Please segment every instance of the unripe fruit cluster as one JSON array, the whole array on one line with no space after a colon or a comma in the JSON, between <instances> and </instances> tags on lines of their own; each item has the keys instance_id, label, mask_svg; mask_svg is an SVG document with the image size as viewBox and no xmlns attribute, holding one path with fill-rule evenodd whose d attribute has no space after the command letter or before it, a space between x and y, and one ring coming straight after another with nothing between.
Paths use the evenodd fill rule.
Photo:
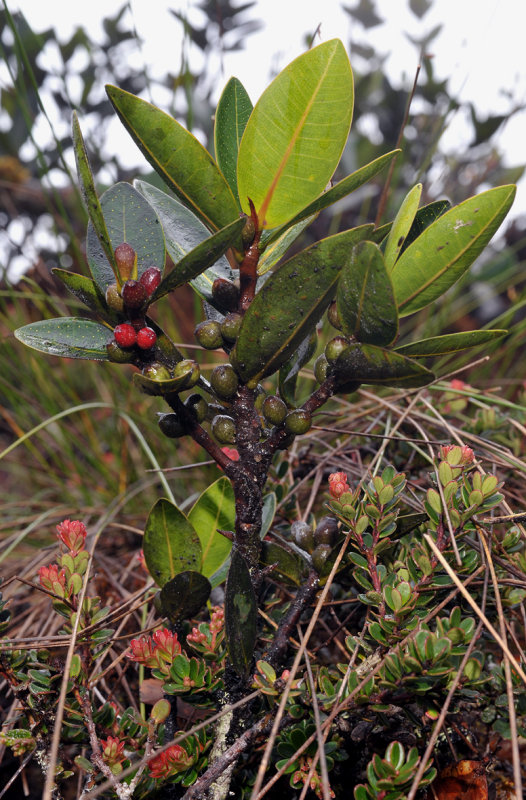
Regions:
<instances>
[{"instance_id":1,"label":"unripe fruit cluster","mask_svg":"<svg viewBox=\"0 0 526 800\"><path fill-rule=\"evenodd\" d=\"M239 333L242 320L242 316L236 312L231 312L226 315L221 323L215 320L207 320L198 324L194 330L194 334L198 342L203 348L212 350L226 345L228 349L235 341Z\"/></svg>"}]
</instances>

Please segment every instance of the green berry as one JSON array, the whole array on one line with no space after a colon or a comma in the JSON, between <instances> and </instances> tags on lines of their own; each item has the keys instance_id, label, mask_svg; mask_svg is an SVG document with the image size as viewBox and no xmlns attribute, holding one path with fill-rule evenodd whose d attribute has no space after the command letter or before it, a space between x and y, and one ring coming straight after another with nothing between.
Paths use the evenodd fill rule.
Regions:
<instances>
[{"instance_id":1,"label":"green berry","mask_svg":"<svg viewBox=\"0 0 526 800\"><path fill-rule=\"evenodd\" d=\"M200 423L207 417L208 404L204 398L198 393L194 393L185 400L185 406L195 418L198 423Z\"/></svg>"},{"instance_id":2,"label":"green berry","mask_svg":"<svg viewBox=\"0 0 526 800\"><path fill-rule=\"evenodd\" d=\"M112 283L107 287L105 295L106 301L108 308L118 312L123 312L124 308L124 302L118 287L116 283Z\"/></svg>"},{"instance_id":3,"label":"green berry","mask_svg":"<svg viewBox=\"0 0 526 800\"><path fill-rule=\"evenodd\" d=\"M287 407L282 399L274 395L269 395L264 400L262 408L263 414L266 420L273 425L280 426L284 421L287 414Z\"/></svg>"},{"instance_id":4,"label":"green berry","mask_svg":"<svg viewBox=\"0 0 526 800\"><path fill-rule=\"evenodd\" d=\"M284 423L286 431L295 435L304 434L310 430L312 422L312 417L310 413L302 409L297 409L290 412L286 415Z\"/></svg>"},{"instance_id":5,"label":"green berry","mask_svg":"<svg viewBox=\"0 0 526 800\"><path fill-rule=\"evenodd\" d=\"M322 383L326 380L328 373L329 364L325 355L326 354L322 354L314 361L314 371L315 377L318 383Z\"/></svg>"},{"instance_id":6,"label":"green berry","mask_svg":"<svg viewBox=\"0 0 526 800\"><path fill-rule=\"evenodd\" d=\"M159 418L158 423L160 429L164 435L170 438L178 438L184 435L186 432L185 426L179 417L174 413L162 414Z\"/></svg>"},{"instance_id":7,"label":"green berry","mask_svg":"<svg viewBox=\"0 0 526 800\"><path fill-rule=\"evenodd\" d=\"M216 278L213 283L212 288L212 296L214 303L222 309L231 312L235 311L238 307L240 295L240 290L235 284L228 280L223 278Z\"/></svg>"},{"instance_id":8,"label":"green berry","mask_svg":"<svg viewBox=\"0 0 526 800\"><path fill-rule=\"evenodd\" d=\"M341 319L338 312L337 305L336 301L333 301L330 305L327 312L327 316L329 321L332 326L339 330L343 329Z\"/></svg>"},{"instance_id":9,"label":"green berry","mask_svg":"<svg viewBox=\"0 0 526 800\"><path fill-rule=\"evenodd\" d=\"M216 349L222 346L223 340L221 333L221 325L216 321L212 320L208 320L198 324L194 331L195 338L202 347L209 350Z\"/></svg>"},{"instance_id":10,"label":"green berry","mask_svg":"<svg viewBox=\"0 0 526 800\"><path fill-rule=\"evenodd\" d=\"M314 569L320 574L322 573L324 567L328 557L332 549L330 545L326 544L318 544L312 552L311 556Z\"/></svg>"},{"instance_id":11,"label":"green berry","mask_svg":"<svg viewBox=\"0 0 526 800\"><path fill-rule=\"evenodd\" d=\"M212 432L217 440L221 444L235 444L236 440L236 427L233 419L225 414L218 414L212 421Z\"/></svg>"},{"instance_id":12,"label":"green berry","mask_svg":"<svg viewBox=\"0 0 526 800\"><path fill-rule=\"evenodd\" d=\"M242 316L236 312L232 312L226 315L220 327L222 336L225 342L232 343L237 339L242 321Z\"/></svg>"},{"instance_id":13,"label":"green berry","mask_svg":"<svg viewBox=\"0 0 526 800\"><path fill-rule=\"evenodd\" d=\"M314 547L314 541L312 528L308 523L301 521L292 522L291 531L292 535L295 542L300 548L307 552L311 552Z\"/></svg>"},{"instance_id":14,"label":"green berry","mask_svg":"<svg viewBox=\"0 0 526 800\"><path fill-rule=\"evenodd\" d=\"M226 363L215 367L212 371L210 377L210 382L213 389L218 396L225 399L233 397L237 391L239 380L231 364Z\"/></svg>"},{"instance_id":15,"label":"green berry","mask_svg":"<svg viewBox=\"0 0 526 800\"><path fill-rule=\"evenodd\" d=\"M113 363L129 363L133 361L135 357L135 355L133 351L129 349L123 350L115 341L111 341L106 347L109 361Z\"/></svg>"},{"instance_id":16,"label":"green berry","mask_svg":"<svg viewBox=\"0 0 526 800\"><path fill-rule=\"evenodd\" d=\"M314 540L316 545L326 544L332 546L334 543L336 535L338 531L338 522L334 517L328 516L324 516L318 523L314 533Z\"/></svg>"},{"instance_id":17,"label":"green berry","mask_svg":"<svg viewBox=\"0 0 526 800\"><path fill-rule=\"evenodd\" d=\"M143 375L151 380L159 382L169 380L173 377L169 369L164 365L158 362L152 362L144 367L142 370Z\"/></svg>"},{"instance_id":18,"label":"green berry","mask_svg":"<svg viewBox=\"0 0 526 800\"><path fill-rule=\"evenodd\" d=\"M343 351L349 347L349 340L341 336L337 336L328 342L325 349L325 357L329 363L334 363Z\"/></svg>"},{"instance_id":19,"label":"green berry","mask_svg":"<svg viewBox=\"0 0 526 800\"><path fill-rule=\"evenodd\" d=\"M234 444L236 439L235 423L232 417L225 415L216 415L212 422L212 433L219 443L224 444Z\"/></svg>"}]
</instances>

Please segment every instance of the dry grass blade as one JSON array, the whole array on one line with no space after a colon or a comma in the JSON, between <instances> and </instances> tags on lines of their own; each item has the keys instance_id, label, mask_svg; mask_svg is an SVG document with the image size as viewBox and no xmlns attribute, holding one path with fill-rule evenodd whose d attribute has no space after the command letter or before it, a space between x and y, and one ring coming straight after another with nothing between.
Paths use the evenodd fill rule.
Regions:
<instances>
[{"instance_id":1,"label":"dry grass blade","mask_svg":"<svg viewBox=\"0 0 526 800\"><path fill-rule=\"evenodd\" d=\"M522 795L522 786L521 767L518 740L517 722L515 708L515 702L509 656L504 650L504 668L506 680L506 689L508 700L508 705L510 725L513 771L516 794L519 799ZM507 632L506 625L498 583L497 577L492 557L491 551L488 545L485 532L479 528L479 536L483 546L487 562L491 575L494 593L497 609L501 636L503 641L506 641Z\"/></svg>"}]
</instances>

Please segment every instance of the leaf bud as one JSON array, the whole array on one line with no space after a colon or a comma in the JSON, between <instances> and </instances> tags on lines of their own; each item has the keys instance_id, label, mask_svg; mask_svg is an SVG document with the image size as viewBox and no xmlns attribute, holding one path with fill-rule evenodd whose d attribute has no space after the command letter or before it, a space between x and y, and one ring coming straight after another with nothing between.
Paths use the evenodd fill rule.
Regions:
<instances>
[{"instance_id":1,"label":"leaf bud","mask_svg":"<svg viewBox=\"0 0 526 800\"><path fill-rule=\"evenodd\" d=\"M338 531L338 522L336 518L330 516L326 516L319 520L313 535L314 539L316 545L325 544L333 546L336 535Z\"/></svg>"},{"instance_id":2,"label":"leaf bud","mask_svg":"<svg viewBox=\"0 0 526 800\"><path fill-rule=\"evenodd\" d=\"M310 430L312 422L312 417L310 413L302 409L295 409L287 414L284 421L285 429L287 432L296 435L305 434Z\"/></svg>"},{"instance_id":3,"label":"leaf bud","mask_svg":"<svg viewBox=\"0 0 526 800\"><path fill-rule=\"evenodd\" d=\"M242 315L236 312L231 312L226 315L220 327L222 336L225 342L232 343L237 339L242 321Z\"/></svg>"},{"instance_id":4,"label":"leaf bud","mask_svg":"<svg viewBox=\"0 0 526 800\"><path fill-rule=\"evenodd\" d=\"M207 415L208 404L204 398L198 393L193 393L185 401L185 406L195 418L198 423L204 421Z\"/></svg>"},{"instance_id":5,"label":"leaf bud","mask_svg":"<svg viewBox=\"0 0 526 800\"><path fill-rule=\"evenodd\" d=\"M223 339L221 333L221 326L217 321L211 320L206 320L206 321L199 323L194 330L195 337L199 344L206 349L212 350L221 347L223 343Z\"/></svg>"},{"instance_id":6,"label":"leaf bud","mask_svg":"<svg viewBox=\"0 0 526 800\"><path fill-rule=\"evenodd\" d=\"M247 217L246 221L241 233L243 243L245 247L249 247L254 238L256 231L256 227L252 217Z\"/></svg>"},{"instance_id":7,"label":"leaf bud","mask_svg":"<svg viewBox=\"0 0 526 800\"><path fill-rule=\"evenodd\" d=\"M114 252L115 258L119 271L120 277L123 282L129 279L137 279L137 255L134 249L128 243L124 242L117 247Z\"/></svg>"},{"instance_id":8,"label":"leaf bud","mask_svg":"<svg viewBox=\"0 0 526 800\"><path fill-rule=\"evenodd\" d=\"M264 416L267 421L273 425L280 426L284 421L287 414L287 407L282 399L274 395L268 395L263 402L262 411Z\"/></svg>"},{"instance_id":9,"label":"leaf bud","mask_svg":"<svg viewBox=\"0 0 526 800\"><path fill-rule=\"evenodd\" d=\"M146 289L138 280L127 280L122 287L121 293L124 304L128 309L137 310L141 308L145 303L147 299Z\"/></svg>"},{"instance_id":10,"label":"leaf bud","mask_svg":"<svg viewBox=\"0 0 526 800\"><path fill-rule=\"evenodd\" d=\"M105 296L107 306L111 309L118 312L122 312L124 309L124 302L118 287L117 282L109 285L106 289Z\"/></svg>"},{"instance_id":11,"label":"leaf bud","mask_svg":"<svg viewBox=\"0 0 526 800\"><path fill-rule=\"evenodd\" d=\"M314 540L312 527L308 523L301 521L294 521L291 526L291 530L292 536L296 544L302 549L307 552L311 552L314 547Z\"/></svg>"},{"instance_id":12,"label":"leaf bud","mask_svg":"<svg viewBox=\"0 0 526 800\"><path fill-rule=\"evenodd\" d=\"M226 279L218 277L214 281L212 287L212 296L214 303L218 305L223 310L231 312L236 310L238 307L240 295L240 290L234 283Z\"/></svg>"},{"instance_id":13,"label":"leaf bud","mask_svg":"<svg viewBox=\"0 0 526 800\"><path fill-rule=\"evenodd\" d=\"M212 422L212 433L219 443L224 444L234 444L236 439L235 423L232 417L225 415L216 415Z\"/></svg>"},{"instance_id":14,"label":"leaf bud","mask_svg":"<svg viewBox=\"0 0 526 800\"><path fill-rule=\"evenodd\" d=\"M349 347L349 340L342 336L337 336L328 342L325 349L325 357L329 363L334 363L343 351Z\"/></svg>"},{"instance_id":15,"label":"leaf bud","mask_svg":"<svg viewBox=\"0 0 526 800\"><path fill-rule=\"evenodd\" d=\"M336 301L332 301L328 308L327 315L329 321L332 326L340 331L342 328L342 324L341 319L338 312L337 305Z\"/></svg>"},{"instance_id":16,"label":"leaf bud","mask_svg":"<svg viewBox=\"0 0 526 800\"><path fill-rule=\"evenodd\" d=\"M237 391L239 380L231 364L227 363L216 366L212 371L210 377L210 382L213 389L219 397L227 399L233 397Z\"/></svg>"},{"instance_id":17,"label":"leaf bud","mask_svg":"<svg viewBox=\"0 0 526 800\"><path fill-rule=\"evenodd\" d=\"M173 412L163 414L159 417L158 424L161 431L164 435L170 438L179 438L185 434L186 430L184 425L180 418Z\"/></svg>"}]
</instances>

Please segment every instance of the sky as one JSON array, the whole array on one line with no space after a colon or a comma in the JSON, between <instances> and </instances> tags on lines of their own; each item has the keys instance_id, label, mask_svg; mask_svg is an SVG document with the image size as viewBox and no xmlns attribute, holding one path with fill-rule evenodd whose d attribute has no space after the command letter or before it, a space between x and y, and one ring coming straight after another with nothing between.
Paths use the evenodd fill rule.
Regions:
<instances>
[{"instance_id":1,"label":"sky","mask_svg":"<svg viewBox=\"0 0 526 800\"><path fill-rule=\"evenodd\" d=\"M375 8L385 24L365 30L343 11L341 5L356 6L359 0L257 0L257 6L250 11L250 17L262 20L263 28L248 38L245 50L226 54L215 66L218 74L217 97L231 75L240 76L254 103L268 84L269 78L305 50L305 34L314 32L319 27L322 42L337 36L347 44L351 36L371 45L376 51L388 54L384 68L392 84L410 86L417 66L417 49L408 39L408 35L419 38L440 24L443 28L432 44L435 74L438 79L448 78L450 91L462 100L473 102L482 117L508 111L511 105L526 106L526 60L524 56L524 27L517 14L518 0L434 0L428 13L420 21L409 9L409 0L377 0ZM170 12L169 7L184 12L191 22L202 20L197 0L128 0L134 26L143 43L134 55L141 63L147 63L153 76L178 71L182 44L182 26ZM125 0L91 0L82 4L60 0L8 0L9 11L22 10L33 30L40 31L53 26L61 38L68 38L76 25L83 25L95 37L102 35L101 20L116 13ZM526 110L512 116L501 129L498 142L507 167L526 163ZM448 126L441 143L443 148L457 150L468 143L471 134L460 111ZM119 153L130 167L143 164L142 156L116 120L108 135L119 137ZM520 183L512 215L526 214L526 178ZM190 64L194 58L198 70L199 53L190 51Z\"/></svg>"}]
</instances>

